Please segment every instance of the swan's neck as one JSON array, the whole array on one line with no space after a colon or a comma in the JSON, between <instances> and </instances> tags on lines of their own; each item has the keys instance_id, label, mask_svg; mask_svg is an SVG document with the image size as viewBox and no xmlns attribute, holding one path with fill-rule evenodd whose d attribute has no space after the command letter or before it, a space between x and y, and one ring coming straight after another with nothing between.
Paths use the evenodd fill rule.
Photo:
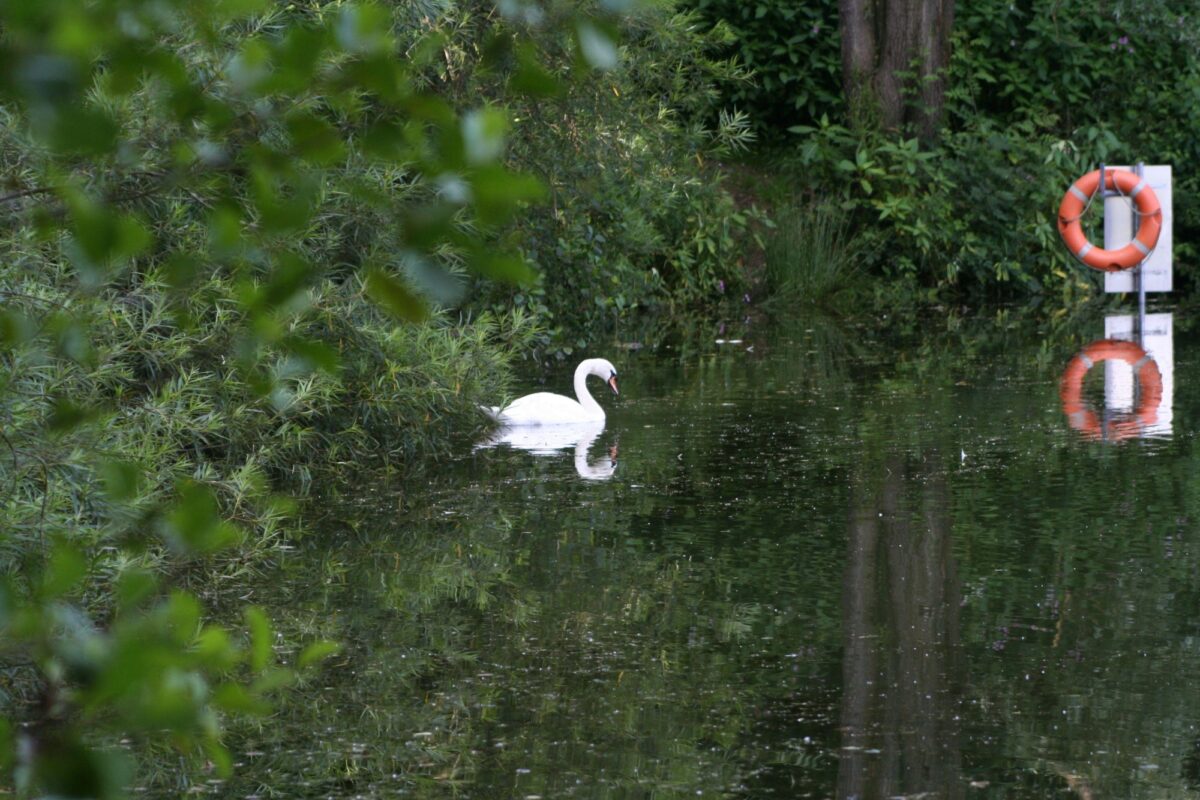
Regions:
<instances>
[{"instance_id":1,"label":"swan's neck","mask_svg":"<svg viewBox=\"0 0 1200 800\"><path fill-rule=\"evenodd\" d=\"M579 402L585 410L602 418L604 414L603 410L596 400L590 394L586 385L586 380L590 372L589 366L585 361L577 367L574 376L574 388Z\"/></svg>"}]
</instances>

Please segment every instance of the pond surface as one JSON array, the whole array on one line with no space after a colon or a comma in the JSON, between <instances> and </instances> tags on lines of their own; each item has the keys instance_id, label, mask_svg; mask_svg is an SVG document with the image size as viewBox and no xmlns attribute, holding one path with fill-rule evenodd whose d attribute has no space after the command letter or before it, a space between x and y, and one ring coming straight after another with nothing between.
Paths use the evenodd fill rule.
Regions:
<instances>
[{"instance_id":1,"label":"pond surface","mask_svg":"<svg viewBox=\"0 0 1200 800\"><path fill-rule=\"evenodd\" d=\"M1001 318L913 327L888 334L820 320L716 331L699 346L605 352L619 367L622 393L614 399L598 380L591 387L609 413L605 427L572 440L462 448L459 458L420 480L377 477L321 500L324 517L257 596L289 638L324 636L346 643L296 703L230 739L239 767L232 781L212 788L224 796L539 798L735 797L1170 798L1200 796L1200 456L1194 448L1198 408L1191 386L1200 352L1181 331L1157 346L1160 400L1144 363L1082 370L1076 408L1064 409L1062 374L1091 340L1104 338L1103 320L1036 334ZM570 363L525 387L570 393Z\"/></svg>"}]
</instances>

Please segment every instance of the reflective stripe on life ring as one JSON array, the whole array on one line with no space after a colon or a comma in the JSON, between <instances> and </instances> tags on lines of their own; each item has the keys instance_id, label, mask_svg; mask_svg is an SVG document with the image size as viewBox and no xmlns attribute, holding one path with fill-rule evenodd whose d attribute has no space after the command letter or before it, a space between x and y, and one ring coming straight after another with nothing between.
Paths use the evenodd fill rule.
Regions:
<instances>
[{"instance_id":1,"label":"reflective stripe on life ring","mask_svg":"<svg viewBox=\"0 0 1200 800\"><path fill-rule=\"evenodd\" d=\"M1060 390L1063 411L1067 416L1070 427L1096 439L1117 440L1139 435L1148 427L1156 424L1163 391L1161 372L1152 357L1141 347L1131 342L1118 340L1099 340L1089 345L1069 362L1063 374ZM1132 415L1121 415L1103 425L1095 411L1087 407L1083 400L1083 383L1085 375L1096 363L1112 359L1121 360L1131 365L1138 383L1140 396L1138 405Z\"/></svg>"},{"instance_id":2,"label":"reflective stripe on life ring","mask_svg":"<svg viewBox=\"0 0 1200 800\"><path fill-rule=\"evenodd\" d=\"M1076 181L1064 195L1058 214L1058 229L1069 250L1084 264L1105 271L1119 271L1137 266L1147 258L1158 242L1162 227L1162 210L1157 196L1143 178L1128 170L1106 169L1105 188L1118 190L1133 200L1140 216L1139 227L1133 240L1122 248L1111 251L1096 247L1088 241L1083 231L1080 218L1088 203L1099 188L1100 176L1099 170L1088 173Z\"/></svg>"}]
</instances>

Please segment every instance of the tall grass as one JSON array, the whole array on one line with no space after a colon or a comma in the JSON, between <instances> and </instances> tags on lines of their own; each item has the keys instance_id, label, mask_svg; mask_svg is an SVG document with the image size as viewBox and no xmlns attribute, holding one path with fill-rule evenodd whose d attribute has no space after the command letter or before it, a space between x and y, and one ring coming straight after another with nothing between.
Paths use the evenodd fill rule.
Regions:
<instances>
[{"instance_id":1,"label":"tall grass","mask_svg":"<svg viewBox=\"0 0 1200 800\"><path fill-rule=\"evenodd\" d=\"M853 289L862 271L861 266L870 253L867 240L851 236L848 215L834 205L816 203L783 208L776 216L777 229L766 250L767 277L773 300L777 303L817 305L830 301L835 295Z\"/></svg>"},{"instance_id":2,"label":"tall grass","mask_svg":"<svg viewBox=\"0 0 1200 800\"><path fill-rule=\"evenodd\" d=\"M89 293L79 291L69 269L58 263L16 258L0 265L0 301L30 329L23 342L7 341L0 355L0 507L6 534L0 538L0 569L17 570L29 547L39 551L47 537L65 536L82 547L96 547L116 537L140 536L164 526L157 509L184 485L199 484L211 492L224 515L251 534L237 551L240 559L259 559L287 528L274 492L283 487L299 489L318 474L345 464L386 463L396 466L446 452L455 433L469 432L483 422L477 405L497 400L507 391L510 360L533 332L522 314L457 321L443 313L419 324L397 325L366 301L355 281L317 283L305 293L304 307L287 322L289 335L302 335L338 356L337 367L323 365L320 351L308 360L279 348L264 348L254 369L238 361L248 321L239 313L209 313L209 305L221 308L236 291L234 281L217 273L183 299L173 294L155 270L127 277L123 285ZM103 573L107 557L97 554L94 568Z\"/></svg>"}]
</instances>

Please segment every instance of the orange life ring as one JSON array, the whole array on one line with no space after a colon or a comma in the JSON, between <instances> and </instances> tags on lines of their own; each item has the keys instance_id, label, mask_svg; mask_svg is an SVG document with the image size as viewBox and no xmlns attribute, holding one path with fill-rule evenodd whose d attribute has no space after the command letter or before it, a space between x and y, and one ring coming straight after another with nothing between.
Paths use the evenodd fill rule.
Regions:
<instances>
[{"instance_id":1,"label":"orange life ring","mask_svg":"<svg viewBox=\"0 0 1200 800\"><path fill-rule=\"evenodd\" d=\"M1157 422L1163 389L1161 373L1155 361L1143 348L1131 342L1119 340L1099 340L1089 345L1072 359L1064 371L1060 388L1060 397L1071 428L1097 439L1116 440L1138 435ZM1131 365L1139 384L1140 401L1132 416L1124 415L1103 425L1095 412L1086 406L1082 398L1084 377L1095 363L1116 358Z\"/></svg>"},{"instance_id":2,"label":"orange life ring","mask_svg":"<svg viewBox=\"0 0 1200 800\"><path fill-rule=\"evenodd\" d=\"M1111 251L1095 247L1087 239L1080 222L1081 215L1098 190L1100 179L1099 170L1088 173L1076 181L1065 194L1058 211L1058 228L1063 240L1072 253L1086 265L1105 271L1119 271L1135 267L1147 258L1158 242L1162 227L1162 209L1157 196L1144 179L1127 170L1107 169L1105 173L1106 188L1118 190L1133 199L1140 215L1140 221L1136 236L1130 243L1119 249Z\"/></svg>"}]
</instances>

